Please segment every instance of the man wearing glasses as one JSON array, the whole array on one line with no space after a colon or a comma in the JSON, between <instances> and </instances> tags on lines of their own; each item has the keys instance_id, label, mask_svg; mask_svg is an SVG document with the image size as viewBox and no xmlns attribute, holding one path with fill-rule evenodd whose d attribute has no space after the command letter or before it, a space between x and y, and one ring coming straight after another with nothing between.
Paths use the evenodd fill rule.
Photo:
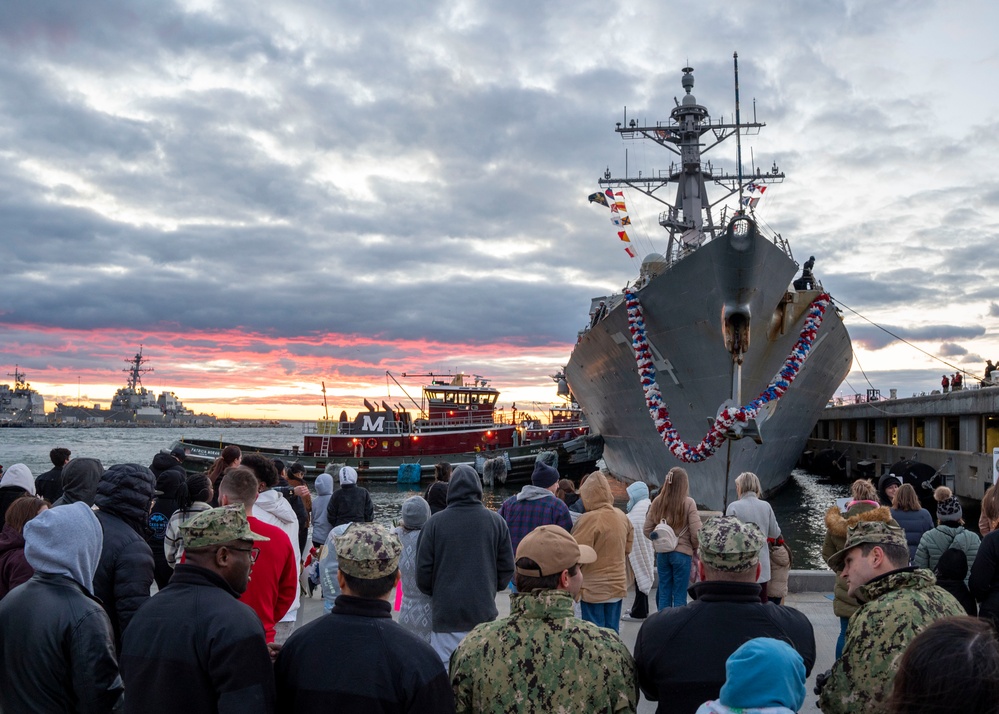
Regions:
<instances>
[{"instance_id":1,"label":"man wearing glasses","mask_svg":"<svg viewBox=\"0 0 999 714\"><path fill-rule=\"evenodd\" d=\"M242 504L203 511L180 528L185 548L185 562L177 566L168 585L142 605L124 632L120 667L126 690L125 712L195 714L237 710L246 714L269 713L275 708L273 672L261 622L251 608L236 599L247 589L253 562L259 552L255 544L269 539L251 532Z\"/></svg>"}]
</instances>

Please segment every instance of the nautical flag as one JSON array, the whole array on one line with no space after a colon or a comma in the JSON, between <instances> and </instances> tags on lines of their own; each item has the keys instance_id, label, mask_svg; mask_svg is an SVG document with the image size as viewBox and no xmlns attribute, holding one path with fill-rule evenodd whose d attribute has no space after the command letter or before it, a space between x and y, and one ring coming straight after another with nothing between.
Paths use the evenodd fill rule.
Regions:
<instances>
[{"instance_id":1,"label":"nautical flag","mask_svg":"<svg viewBox=\"0 0 999 714\"><path fill-rule=\"evenodd\" d=\"M623 242L630 242L630 240L626 232L627 231L621 231L617 233L619 237Z\"/></svg>"},{"instance_id":2,"label":"nautical flag","mask_svg":"<svg viewBox=\"0 0 999 714\"><path fill-rule=\"evenodd\" d=\"M742 205L747 206L751 208L755 208L759 201L759 197L744 197L740 200Z\"/></svg>"},{"instance_id":3,"label":"nautical flag","mask_svg":"<svg viewBox=\"0 0 999 714\"><path fill-rule=\"evenodd\" d=\"M759 191L762 195L766 189L766 185L760 184L750 183L747 187L748 192L754 192Z\"/></svg>"},{"instance_id":4,"label":"nautical flag","mask_svg":"<svg viewBox=\"0 0 999 714\"><path fill-rule=\"evenodd\" d=\"M624 196L623 192L614 192L614 196L618 196L623 198Z\"/></svg>"},{"instance_id":5,"label":"nautical flag","mask_svg":"<svg viewBox=\"0 0 999 714\"><path fill-rule=\"evenodd\" d=\"M610 219L615 226L622 226L622 220L617 212L613 212Z\"/></svg>"},{"instance_id":6,"label":"nautical flag","mask_svg":"<svg viewBox=\"0 0 999 714\"><path fill-rule=\"evenodd\" d=\"M619 210L623 211L627 211L627 209L624 201L618 201L614 203L616 204L615 205Z\"/></svg>"},{"instance_id":7,"label":"nautical flag","mask_svg":"<svg viewBox=\"0 0 999 714\"><path fill-rule=\"evenodd\" d=\"M621 218L621 224L622 226L631 225L630 217L629 216L625 216Z\"/></svg>"},{"instance_id":8,"label":"nautical flag","mask_svg":"<svg viewBox=\"0 0 999 714\"><path fill-rule=\"evenodd\" d=\"M599 193L594 193L588 196L589 203L595 202L600 204L604 206L608 206L607 199L603 193L597 192Z\"/></svg>"},{"instance_id":9,"label":"nautical flag","mask_svg":"<svg viewBox=\"0 0 999 714\"><path fill-rule=\"evenodd\" d=\"M617 204L610 204L610 209L612 213L618 213L619 211Z\"/></svg>"},{"instance_id":10,"label":"nautical flag","mask_svg":"<svg viewBox=\"0 0 999 714\"><path fill-rule=\"evenodd\" d=\"M606 196L612 200L613 200L614 196L614 192L610 189L608 189L604 192Z\"/></svg>"},{"instance_id":11,"label":"nautical flag","mask_svg":"<svg viewBox=\"0 0 999 714\"><path fill-rule=\"evenodd\" d=\"M628 255L633 258L635 257L635 253L633 251L630 246L625 246L625 250Z\"/></svg>"}]
</instances>

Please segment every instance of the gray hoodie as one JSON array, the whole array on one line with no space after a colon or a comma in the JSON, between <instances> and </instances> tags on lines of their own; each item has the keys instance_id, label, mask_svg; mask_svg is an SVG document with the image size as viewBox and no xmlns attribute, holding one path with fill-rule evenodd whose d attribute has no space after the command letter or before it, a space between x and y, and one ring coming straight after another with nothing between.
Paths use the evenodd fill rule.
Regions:
<instances>
[{"instance_id":1,"label":"gray hoodie","mask_svg":"<svg viewBox=\"0 0 999 714\"><path fill-rule=\"evenodd\" d=\"M89 506L93 506L96 496L98 484L103 476L104 470L101 462L96 458L74 458L63 467L62 475L63 495L52 506L61 506L77 502L82 502Z\"/></svg>"},{"instance_id":2,"label":"gray hoodie","mask_svg":"<svg viewBox=\"0 0 999 714\"><path fill-rule=\"evenodd\" d=\"M66 576L79 584L88 592L93 593L93 579L97 569L103 546L103 530L93 510L84 503L76 502L62 508L45 510L24 525L25 556L29 564L38 572Z\"/></svg>"},{"instance_id":3,"label":"gray hoodie","mask_svg":"<svg viewBox=\"0 0 999 714\"><path fill-rule=\"evenodd\" d=\"M330 524L326 514L327 507L333 492L334 484L332 475L324 473L316 477L315 486L317 495L312 502L312 543L325 544L330 531Z\"/></svg>"},{"instance_id":4,"label":"gray hoodie","mask_svg":"<svg viewBox=\"0 0 999 714\"><path fill-rule=\"evenodd\" d=\"M508 527L502 517L482 504L482 488L477 472L466 464L455 467L449 482L447 508L431 516L420 532L417 549L417 583L419 590L433 598L433 632L468 632L481 623L495 619L497 612L495 601L496 593L505 589L514 572L514 560Z\"/></svg>"}]
</instances>

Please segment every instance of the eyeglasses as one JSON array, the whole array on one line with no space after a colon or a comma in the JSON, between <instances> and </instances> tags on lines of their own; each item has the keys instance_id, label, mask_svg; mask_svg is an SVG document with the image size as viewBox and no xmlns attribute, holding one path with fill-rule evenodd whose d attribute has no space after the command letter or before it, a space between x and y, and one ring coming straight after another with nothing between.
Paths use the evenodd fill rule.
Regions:
<instances>
[{"instance_id":1,"label":"eyeglasses","mask_svg":"<svg viewBox=\"0 0 999 714\"><path fill-rule=\"evenodd\" d=\"M227 546L228 549L234 551L250 553L250 560L251 564L256 562L260 552L259 548L255 547L249 548L240 548L232 546Z\"/></svg>"}]
</instances>

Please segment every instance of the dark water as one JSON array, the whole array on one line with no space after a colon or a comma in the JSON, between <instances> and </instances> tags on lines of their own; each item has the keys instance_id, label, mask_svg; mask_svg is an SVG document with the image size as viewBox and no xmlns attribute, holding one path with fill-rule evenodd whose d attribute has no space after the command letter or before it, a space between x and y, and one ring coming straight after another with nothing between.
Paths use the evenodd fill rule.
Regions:
<instances>
[{"instance_id":1,"label":"dark water","mask_svg":"<svg viewBox=\"0 0 999 714\"><path fill-rule=\"evenodd\" d=\"M36 476L52 467L47 454L51 448L58 446L69 448L75 457L91 457L100 459L105 467L118 463L132 462L148 465L156 453L182 436L194 439L209 439L270 447L289 448L302 442L301 426L294 425L287 428L235 429L204 428L194 429L46 428L0 429L0 463L6 466L20 462L26 464ZM783 533L793 552L795 569L824 569L821 548L825 532L823 516L826 509L838 498L849 495L847 486L824 483L807 472L795 470L787 487L770 500ZM421 487L390 484L363 484L371 493L378 521L389 524L400 518L401 504L406 498L421 492ZM496 510L504 499L520 490L501 487L484 491L484 503Z\"/></svg>"}]
</instances>

